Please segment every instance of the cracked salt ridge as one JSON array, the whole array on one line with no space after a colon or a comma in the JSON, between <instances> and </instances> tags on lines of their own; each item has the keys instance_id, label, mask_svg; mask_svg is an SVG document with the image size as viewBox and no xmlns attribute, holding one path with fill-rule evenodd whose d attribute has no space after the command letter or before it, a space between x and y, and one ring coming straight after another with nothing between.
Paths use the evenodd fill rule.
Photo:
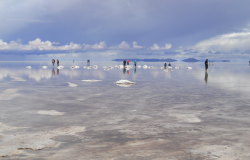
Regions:
<instances>
[{"instance_id":1,"label":"cracked salt ridge","mask_svg":"<svg viewBox=\"0 0 250 160\"><path fill-rule=\"evenodd\" d=\"M48 115L55 116L59 116L65 114L64 112L59 112L55 110L41 110L43 111L39 111L36 113L43 115Z\"/></svg>"},{"instance_id":2,"label":"cracked salt ridge","mask_svg":"<svg viewBox=\"0 0 250 160\"><path fill-rule=\"evenodd\" d=\"M132 82L128 80L120 80L116 82L114 82L114 83L119 86L124 87L128 87L134 84L138 84L136 82Z\"/></svg>"},{"instance_id":3,"label":"cracked salt ridge","mask_svg":"<svg viewBox=\"0 0 250 160\"><path fill-rule=\"evenodd\" d=\"M68 87L76 87L77 85L73 83L69 82L66 83L70 86Z\"/></svg>"},{"instance_id":4,"label":"cracked salt ridge","mask_svg":"<svg viewBox=\"0 0 250 160\"><path fill-rule=\"evenodd\" d=\"M96 82L101 81L103 80L81 80L84 82Z\"/></svg>"},{"instance_id":5,"label":"cracked salt ridge","mask_svg":"<svg viewBox=\"0 0 250 160\"><path fill-rule=\"evenodd\" d=\"M239 147L236 145L237 146L231 145L209 145L203 144L205 145L201 145L192 147L191 152L195 154L203 154L203 155L213 159L224 160L232 160L249 159L250 155L250 153L245 151L244 148Z\"/></svg>"},{"instance_id":6,"label":"cracked salt ridge","mask_svg":"<svg viewBox=\"0 0 250 160\"><path fill-rule=\"evenodd\" d=\"M0 95L0 100L10 100L18 96L19 94L16 93L17 89L7 89L1 94Z\"/></svg>"},{"instance_id":7,"label":"cracked salt ridge","mask_svg":"<svg viewBox=\"0 0 250 160\"><path fill-rule=\"evenodd\" d=\"M78 132L83 132L85 131L85 127L76 126L72 126L70 127L59 128L52 131L47 132L43 132L31 134L24 134L8 135L4 135L1 137L0 150L0 157L5 157L10 155L19 154L23 152L23 150L27 149L34 150L39 150L47 148L56 147L62 144L51 139L60 135L74 135ZM9 127L11 129L17 129L13 127L11 127L13 128Z\"/></svg>"}]
</instances>

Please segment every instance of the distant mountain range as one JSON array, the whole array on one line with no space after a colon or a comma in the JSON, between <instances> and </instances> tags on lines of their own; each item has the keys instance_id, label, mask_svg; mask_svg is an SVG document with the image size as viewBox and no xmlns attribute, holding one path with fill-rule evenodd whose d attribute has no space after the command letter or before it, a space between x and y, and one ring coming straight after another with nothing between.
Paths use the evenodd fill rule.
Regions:
<instances>
[{"instance_id":1,"label":"distant mountain range","mask_svg":"<svg viewBox=\"0 0 250 160\"><path fill-rule=\"evenodd\" d=\"M197 62L201 61L194 58L187 58L189 59L185 59L181 61L188 62Z\"/></svg>"},{"instance_id":2,"label":"distant mountain range","mask_svg":"<svg viewBox=\"0 0 250 160\"><path fill-rule=\"evenodd\" d=\"M129 59L131 63L132 62L135 60L137 61L150 62L174 62L178 60L167 58L169 59ZM125 59L114 59L111 61L122 61ZM125 60L127 60L126 58Z\"/></svg>"}]
</instances>

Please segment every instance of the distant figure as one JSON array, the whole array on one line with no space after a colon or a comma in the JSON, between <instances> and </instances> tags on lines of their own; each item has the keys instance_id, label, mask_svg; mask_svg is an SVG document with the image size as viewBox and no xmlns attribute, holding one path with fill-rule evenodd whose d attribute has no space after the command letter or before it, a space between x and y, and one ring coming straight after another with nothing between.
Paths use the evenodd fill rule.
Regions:
<instances>
[{"instance_id":1,"label":"distant figure","mask_svg":"<svg viewBox=\"0 0 250 160\"><path fill-rule=\"evenodd\" d=\"M90 60L87 60L87 66L90 66Z\"/></svg>"},{"instance_id":2,"label":"distant figure","mask_svg":"<svg viewBox=\"0 0 250 160\"><path fill-rule=\"evenodd\" d=\"M74 64L74 59L73 62Z\"/></svg>"},{"instance_id":3,"label":"distant figure","mask_svg":"<svg viewBox=\"0 0 250 160\"><path fill-rule=\"evenodd\" d=\"M171 66L170 62L168 65L169 66Z\"/></svg>"},{"instance_id":4,"label":"distant figure","mask_svg":"<svg viewBox=\"0 0 250 160\"><path fill-rule=\"evenodd\" d=\"M206 59L205 64L205 69L207 72L208 66L208 59Z\"/></svg>"},{"instance_id":5,"label":"distant figure","mask_svg":"<svg viewBox=\"0 0 250 160\"><path fill-rule=\"evenodd\" d=\"M204 79L207 84L208 78L208 74L209 73L205 72L205 78Z\"/></svg>"},{"instance_id":6,"label":"distant figure","mask_svg":"<svg viewBox=\"0 0 250 160\"><path fill-rule=\"evenodd\" d=\"M167 65L165 62L164 67L166 70Z\"/></svg>"},{"instance_id":7,"label":"distant figure","mask_svg":"<svg viewBox=\"0 0 250 160\"><path fill-rule=\"evenodd\" d=\"M127 65L129 65L129 60L127 60Z\"/></svg>"},{"instance_id":8,"label":"distant figure","mask_svg":"<svg viewBox=\"0 0 250 160\"><path fill-rule=\"evenodd\" d=\"M59 60L57 58L57 66L59 66Z\"/></svg>"},{"instance_id":9,"label":"distant figure","mask_svg":"<svg viewBox=\"0 0 250 160\"><path fill-rule=\"evenodd\" d=\"M126 65L126 60L124 58L123 64L125 68Z\"/></svg>"},{"instance_id":10,"label":"distant figure","mask_svg":"<svg viewBox=\"0 0 250 160\"><path fill-rule=\"evenodd\" d=\"M134 64L136 68L137 61L135 59Z\"/></svg>"},{"instance_id":11,"label":"distant figure","mask_svg":"<svg viewBox=\"0 0 250 160\"><path fill-rule=\"evenodd\" d=\"M54 66L55 60L53 58L52 60L53 68Z\"/></svg>"}]
</instances>

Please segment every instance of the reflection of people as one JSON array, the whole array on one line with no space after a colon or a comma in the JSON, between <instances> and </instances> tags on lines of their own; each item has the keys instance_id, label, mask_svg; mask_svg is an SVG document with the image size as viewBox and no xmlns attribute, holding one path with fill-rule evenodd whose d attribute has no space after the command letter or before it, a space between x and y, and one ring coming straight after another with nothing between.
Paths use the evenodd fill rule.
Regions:
<instances>
[{"instance_id":1,"label":"reflection of people","mask_svg":"<svg viewBox=\"0 0 250 160\"><path fill-rule=\"evenodd\" d=\"M207 84L208 78L208 74L209 73L205 72L205 78L204 79Z\"/></svg>"},{"instance_id":2,"label":"reflection of people","mask_svg":"<svg viewBox=\"0 0 250 160\"><path fill-rule=\"evenodd\" d=\"M127 60L127 65L129 65L129 60Z\"/></svg>"},{"instance_id":3,"label":"reflection of people","mask_svg":"<svg viewBox=\"0 0 250 160\"><path fill-rule=\"evenodd\" d=\"M134 74L136 74L136 67L134 70Z\"/></svg>"},{"instance_id":4,"label":"reflection of people","mask_svg":"<svg viewBox=\"0 0 250 160\"><path fill-rule=\"evenodd\" d=\"M87 66L90 66L90 60L87 60Z\"/></svg>"},{"instance_id":5,"label":"reflection of people","mask_svg":"<svg viewBox=\"0 0 250 160\"><path fill-rule=\"evenodd\" d=\"M136 68L137 61L135 59L134 64Z\"/></svg>"},{"instance_id":6,"label":"reflection of people","mask_svg":"<svg viewBox=\"0 0 250 160\"><path fill-rule=\"evenodd\" d=\"M59 66L59 60L57 58L57 66Z\"/></svg>"},{"instance_id":7,"label":"reflection of people","mask_svg":"<svg viewBox=\"0 0 250 160\"><path fill-rule=\"evenodd\" d=\"M129 75L129 70L127 70L127 75Z\"/></svg>"},{"instance_id":8,"label":"reflection of people","mask_svg":"<svg viewBox=\"0 0 250 160\"><path fill-rule=\"evenodd\" d=\"M167 65L165 62L164 67L166 70Z\"/></svg>"},{"instance_id":9,"label":"reflection of people","mask_svg":"<svg viewBox=\"0 0 250 160\"><path fill-rule=\"evenodd\" d=\"M125 75L126 71L126 70L127 69L123 68L123 72Z\"/></svg>"},{"instance_id":10,"label":"reflection of people","mask_svg":"<svg viewBox=\"0 0 250 160\"><path fill-rule=\"evenodd\" d=\"M208 66L208 59L206 59L205 64L205 69L207 72Z\"/></svg>"},{"instance_id":11,"label":"reflection of people","mask_svg":"<svg viewBox=\"0 0 250 160\"><path fill-rule=\"evenodd\" d=\"M171 66L170 62L168 65L169 66Z\"/></svg>"},{"instance_id":12,"label":"reflection of people","mask_svg":"<svg viewBox=\"0 0 250 160\"><path fill-rule=\"evenodd\" d=\"M52 75L55 75L55 71L53 66L52 73Z\"/></svg>"},{"instance_id":13,"label":"reflection of people","mask_svg":"<svg viewBox=\"0 0 250 160\"><path fill-rule=\"evenodd\" d=\"M59 73L59 69L57 69L57 76Z\"/></svg>"},{"instance_id":14,"label":"reflection of people","mask_svg":"<svg viewBox=\"0 0 250 160\"><path fill-rule=\"evenodd\" d=\"M124 58L123 64L125 68L126 65L126 60Z\"/></svg>"}]
</instances>

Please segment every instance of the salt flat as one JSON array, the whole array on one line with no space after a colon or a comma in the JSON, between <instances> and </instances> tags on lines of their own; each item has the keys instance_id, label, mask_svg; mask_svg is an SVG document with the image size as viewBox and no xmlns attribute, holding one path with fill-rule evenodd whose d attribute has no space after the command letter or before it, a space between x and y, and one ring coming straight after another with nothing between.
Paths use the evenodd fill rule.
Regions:
<instances>
[{"instance_id":1,"label":"salt flat","mask_svg":"<svg viewBox=\"0 0 250 160\"><path fill-rule=\"evenodd\" d=\"M30 62L8 63L0 62L0 156L4 159L111 159L119 160L144 159L166 160L207 159L233 160L237 159L246 160L250 158L249 150L250 122L250 105L249 101L250 87L249 81L250 77L249 72L250 66L242 63L213 63L205 74L204 63L172 63L172 68L179 67L178 71L173 68L173 72L166 72L162 69L163 63L151 63L137 62L142 66L154 66L154 69L139 68L121 69L115 67L109 70L103 70L103 66L110 66L121 65L116 62L96 62L92 65L98 65L97 69L91 69L83 68L86 62L74 62L80 68L73 70L69 67L73 64L65 62L59 62L64 68L60 70L46 62ZM122 79L137 83L127 87L119 86L113 83ZM99 80L94 83L86 83L81 80ZM13 81L13 77L18 77L18 81ZM49 66L44 70L42 66ZM185 69L192 66L192 70ZM29 69L25 66L33 67Z\"/></svg>"}]
</instances>

